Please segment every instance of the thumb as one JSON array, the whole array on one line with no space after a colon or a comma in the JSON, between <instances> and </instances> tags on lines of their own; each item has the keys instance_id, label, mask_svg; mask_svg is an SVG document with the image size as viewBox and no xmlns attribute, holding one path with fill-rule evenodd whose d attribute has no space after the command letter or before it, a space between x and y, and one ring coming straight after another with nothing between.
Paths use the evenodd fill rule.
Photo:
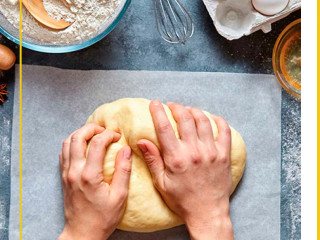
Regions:
<instances>
[{"instance_id":1,"label":"thumb","mask_svg":"<svg viewBox=\"0 0 320 240\"><path fill-rule=\"evenodd\" d=\"M128 194L129 182L131 173L132 163L131 157L132 153L132 151L130 147L126 146L121 149L118 154L116 158L115 165L115 169L112 181L110 185L112 192L116 194L115 195L121 199L125 199L126 198Z\"/></svg>"},{"instance_id":2,"label":"thumb","mask_svg":"<svg viewBox=\"0 0 320 240\"><path fill-rule=\"evenodd\" d=\"M158 148L155 144L150 141L146 140L141 140L138 142L138 146L141 151L142 152L145 159L146 164L147 164L153 178L156 184L162 188L163 184L164 162L161 156L160 152Z\"/></svg>"}]
</instances>

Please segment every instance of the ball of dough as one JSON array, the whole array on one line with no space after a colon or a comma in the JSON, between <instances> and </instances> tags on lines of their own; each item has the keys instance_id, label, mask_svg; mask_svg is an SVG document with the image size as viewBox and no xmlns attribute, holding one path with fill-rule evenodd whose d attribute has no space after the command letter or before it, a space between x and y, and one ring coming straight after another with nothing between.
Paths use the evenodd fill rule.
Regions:
<instances>
[{"instance_id":1,"label":"ball of dough","mask_svg":"<svg viewBox=\"0 0 320 240\"><path fill-rule=\"evenodd\" d=\"M121 139L116 143L111 144L108 148L104 161L104 180L109 183L111 182L114 170L115 159L119 150L124 146L129 145L132 149L132 170L129 187L129 191L127 203L124 215L117 229L129 231L142 232L150 232L169 228L183 224L183 221L169 209L154 186L151 176L142 154L137 146L137 142L141 139L147 139L159 146L155 130L149 108L150 101L145 99L127 98L110 103L105 104L96 109L86 122L94 122L110 130L116 131L121 133ZM243 174L246 158L246 148L243 140L239 133L231 128L232 136L231 159L232 181L232 191L235 189ZM165 110L175 132L178 139L179 135L177 125L168 107L164 105ZM215 138L217 135L217 128L215 122L210 118Z\"/></svg>"}]
</instances>

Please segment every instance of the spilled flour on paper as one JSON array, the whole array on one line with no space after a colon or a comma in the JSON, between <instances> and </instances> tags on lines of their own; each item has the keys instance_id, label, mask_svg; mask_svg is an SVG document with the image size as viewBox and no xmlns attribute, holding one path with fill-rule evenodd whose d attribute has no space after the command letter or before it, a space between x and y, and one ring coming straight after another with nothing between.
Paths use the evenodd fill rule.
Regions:
<instances>
[{"instance_id":1,"label":"spilled flour on paper","mask_svg":"<svg viewBox=\"0 0 320 240\"><path fill-rule=\"evenodd\" d=\"M107 19L111 17L118 5L118 0L43 0L44 6L50 16L58 20L62 19L68 22L72 22L73 24L65 30L58 31L54 31L47 28L38 23L24 7L23 9L23 32L31 37L41 41L53 43L68 43L81 40L91 35L100 29ZM18 0L0 0L0 11L8 20L12 24L17 28L19 28L19 7Z\"/></svg>"}]
</instances>

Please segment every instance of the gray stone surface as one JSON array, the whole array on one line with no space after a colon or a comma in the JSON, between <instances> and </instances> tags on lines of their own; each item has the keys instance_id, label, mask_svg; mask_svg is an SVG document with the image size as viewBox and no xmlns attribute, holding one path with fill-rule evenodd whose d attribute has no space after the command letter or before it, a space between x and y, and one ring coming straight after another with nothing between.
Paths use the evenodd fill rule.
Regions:
<instances>
[{"instance_id":1,"label":"gray stone surface","mask_svg":"<svg viewBox=\"0 0 320 240\"><path fill-rule=\"evenodd\" d=\"M282 97L282 161L281 192L282 196L281 201L281 239L288 239L292 240L301 239L301 101L293 97L283 90Z\"/></svg>"},{"instance_id":2,"label":"gray stone surface","mask_svg":"<svg viewBox=\"0 0 320 240\"><path fill-rule=\"evenodd\" d=\"M157 70L231 72L264 73L273 73L271 60L272 49L277 37L287 24L300 17L300 11L293 13L286 18L274 23L272 32L265 34L260 31L238 40L229 42L220 36L213 27L212 22L202 2L198 1L183 2L190 11L195 22L195 36L185 45L170 45L159 39L155 27L151 0L138 1L134 0L119 25L104 39L93 46L75 53L59 54L45 54L23 49L23 64L45 65L73 69L108 69L145 70ZM282 141L283 167L282 172L281 239L286 240L295 240L300 239L301 220L300 213L300 146L301 142L299 133L295 138L283 137ZM10 155L10 150L0 150L0 197L4 202L0 202L0 239L7 240L7 220L9 206L9 198L10 192L8 167L4 164ZM293 117L299 117L301 113L300 106L300 101L293 100L289 94L283 92L282 101L282 134L300 129L300 121L291 124ZM7 138L7 142L11 143L12 102L13 90L13 77L8 76L4 81L9 81L9 101L0 106L0 120L9 119L10 123L6 125L0 125L0 139ZM0 35L0 43L6 43L18 53L16 45L10 43ZM2 222L3 216L6 220Z\"/></svg>"},{"instance_id":3,"label":"gray stone surface","mask_svg":"<svg viewBox=\"0 0 320 240\"><path fill-rule=\"evenodd\" d=\"M9 215L10 193L10 169L11 147L12 125L13 110L14 88L14 71L10 71L5 73L3 77L0 77L0 83L8 83L7 89L5 90L9 91L9 95L5 99L5 103L0 103L0 239L5 240L8 233Z\"/></svg>"}]
</instances>

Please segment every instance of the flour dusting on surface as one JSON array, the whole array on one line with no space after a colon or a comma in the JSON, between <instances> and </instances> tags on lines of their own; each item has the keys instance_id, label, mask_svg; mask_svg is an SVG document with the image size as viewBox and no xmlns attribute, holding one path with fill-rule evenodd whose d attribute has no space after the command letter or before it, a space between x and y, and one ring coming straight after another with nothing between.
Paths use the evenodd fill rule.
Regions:
<instances>
[{"instance_id":1,"label":"flour dusting on surface","mask_svg":"<svg viewBox=\"0 0 320 240\"><path fill-rule=\"evenodd\" d=\"M288 94L289 93L284 93L288 103L282 105L282 118L286 120L286 124L282 126L282 178L281 219L282 226L281 229L281 239L286 239L291 240L300 239L301 235L301 102Z\"/></svg>"},{"instance_id":2,"label":"flour dusting on surface","mask_svg":"<svg viewBox=\"0 0 320 240\"><path fill-rule=\"evenodd\" d=\"M0 199L0 230L1 230L7 229L7 221L6 214L7 206L6 202L5 202Z\"/></svg>"},{"instance_id":3,"label":"flour dusting on surface","mask_svg":"<svg viewBox=\"0 0 320 240\"><path fill-rule=\"evenodd\" d=\"M11 149L11 140L8 136L4 135L0 138L0 154L1 158L0 163L0 172L2 173L6 173L9 171L10 163L10 158L8 154L6 153L10 153ZM5 131L4 128L9 128L11 124L11 120L10 120L5 117L3 117L0 122L1 125L0 130Z\"/></svg>"},{"instance_id":4,"label":"flour dusting on surface","mask_svg":"<svg viewBox=\"0 0 320 240\"><path fill-rule=\"evenodd\" d=\"M103 24L114 12L118 4L118 0L43 0L44 6L50 16L58 20L62 19L68 22L72 22L72 25L66 29L61 31L54 31L39 24L30 14L24 7L23 9L23 32L29 36L44 42L57 43L69 43L75 41L81 40L91 35L100 29ZM0 0L0 10L5 17L17 28L19 28L19 3L15 0Z\"/></svg>"},{"instance_id":5,"label":"flour dusting on surface","mask_svg":"<svg viewBox=\"0 0 320 240\"><path fill-rule=\"evenodd\" d=\"M10 131L12 120L5 116L0 116L0 131L1 135L0 140L0 239L5 239L3 238L8 230L8 222L9 224L8 218L9 208L8 201L9 203L10 185L10 181L8 181L10 178L10 163L11 143L11 139L9 136L8 131ZM7 100L8 102L11 100Z\"/></svg>"}]
</instances>

